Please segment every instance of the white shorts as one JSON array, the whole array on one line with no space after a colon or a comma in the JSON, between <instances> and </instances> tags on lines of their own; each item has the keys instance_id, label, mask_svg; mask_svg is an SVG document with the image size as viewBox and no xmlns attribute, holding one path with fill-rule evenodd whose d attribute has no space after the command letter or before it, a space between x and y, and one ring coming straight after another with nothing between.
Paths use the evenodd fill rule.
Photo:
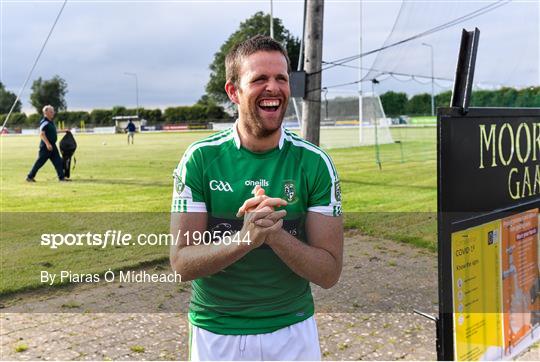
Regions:
<instances>
[{"instance_id":1,"label":"white shorts","mask_svg":"<svg viewBox=\"0 0 540 362\"><path fill-rule=\"evenodd\" d=\"M219 335L190 324L190 360L194 361L223 360L233 361L242 360L314 360L321 361L321 355L316 322L313 316L306 320L270 333L250 335Z\"/></svg>"}]
</instances>

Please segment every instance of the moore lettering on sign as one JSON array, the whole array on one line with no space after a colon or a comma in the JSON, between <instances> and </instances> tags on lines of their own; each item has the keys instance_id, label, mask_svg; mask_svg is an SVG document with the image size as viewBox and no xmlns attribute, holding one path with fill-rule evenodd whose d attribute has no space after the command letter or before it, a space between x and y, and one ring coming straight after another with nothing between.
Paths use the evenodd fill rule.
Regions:
<instances>
[{"instance_id":1,"label":"moore lettering on sign","mask_svg":"<svg viewBox=\"0 0 540 362\"><path fill-rule=\"evenodd\" d=\"M540 195L540 120L538 109L485 109L478 108L470 110L466 117L446 109L441 110L440 146L445 158L445 174L444 185L450 196L445 200L446 212L479 212L492 211L538 199Z\"/></svg>"}]
</instances>

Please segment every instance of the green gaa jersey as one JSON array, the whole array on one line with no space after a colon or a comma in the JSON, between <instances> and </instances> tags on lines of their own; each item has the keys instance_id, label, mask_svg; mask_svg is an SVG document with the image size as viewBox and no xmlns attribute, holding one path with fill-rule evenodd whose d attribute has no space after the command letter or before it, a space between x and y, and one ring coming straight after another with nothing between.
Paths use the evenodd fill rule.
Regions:
<instances>
[{"instance_id":1,"label":"green gaa jersey","mask_svg":"<svg viewBox=\"0 0 540 362\"><path fill-rule=\"evenodd\" d=\"M341 194L338 176L330 158L324 151L282 127L279 147L263 153L254 153L241 146L236 124L231 128L193 144L188 148L174 173L174 187L171 212L208 212L208 234L229 232L233 234L242 228L243 219L234 216L247 198L251 198L254 186L260 185L269 197L280 197L288 202L283 228L302 241L306 242L304 226L307 211L333 216L341 215ZM235 335L269 333L309 318L315 311L309 282L296 274L267 245L263 244L223 270L213 275L196 279L192 283L192 296L189 311L189 319L192 324L218 334Z\"/></svg>"}]
</instances>

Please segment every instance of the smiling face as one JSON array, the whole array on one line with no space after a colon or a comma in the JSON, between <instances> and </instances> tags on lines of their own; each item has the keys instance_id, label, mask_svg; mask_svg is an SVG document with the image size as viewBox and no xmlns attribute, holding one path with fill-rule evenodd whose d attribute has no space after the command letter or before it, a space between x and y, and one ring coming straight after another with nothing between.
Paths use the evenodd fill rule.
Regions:
<instances>
[{"instance_id":1,"label":"smiling face","mask_svg":"<svg viewBox=\"0 0 540 362\"><path fill-rule=\"evenodd\" d=\"M243 122L250 133L258 138L267 137L279 131L286 111L290 93L287 61L283 54L277 51L259 51L243 59L239 71L239 80L237 85L227 81L226 89L231 100L238 105L240 122Z\"/></svg>"}]
</instances>

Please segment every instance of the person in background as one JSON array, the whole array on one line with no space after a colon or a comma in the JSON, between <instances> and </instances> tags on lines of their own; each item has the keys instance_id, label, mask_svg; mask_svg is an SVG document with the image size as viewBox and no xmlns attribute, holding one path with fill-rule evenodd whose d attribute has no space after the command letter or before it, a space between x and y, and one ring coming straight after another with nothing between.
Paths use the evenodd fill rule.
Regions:
<instances>
[{"instance_id":1,"label":"person in background","mask_svg":"<svg viewBox=\"0 0 540 362\"><path fill-rule=\"evenodd\" d=\"M56 144L57 138L57 132L56 127L53 121L55 114L54 106L47 105L42 108L43 117L41 120L39 125L41 142L40 142L38 158L34 164L26 179L27 182L35 182L35 177L40 168L50 159L54 166L58 176L59 181L70 181L64 178L64 174L62 160Z\"/></svg>"},{"instance_id":2,"label":"person in background","mask_svg":"<svg viewBox=\"0 0 540 362\"><path fill-rule=\"evenodd\" d=\"M136 127L132 120L130 119L125 130L126 130L128 134L127 139L128 145L130 142L129 143L131 137L131 144L134 144L134 134L136 130Z\"/></svg>"}]
</instances>

